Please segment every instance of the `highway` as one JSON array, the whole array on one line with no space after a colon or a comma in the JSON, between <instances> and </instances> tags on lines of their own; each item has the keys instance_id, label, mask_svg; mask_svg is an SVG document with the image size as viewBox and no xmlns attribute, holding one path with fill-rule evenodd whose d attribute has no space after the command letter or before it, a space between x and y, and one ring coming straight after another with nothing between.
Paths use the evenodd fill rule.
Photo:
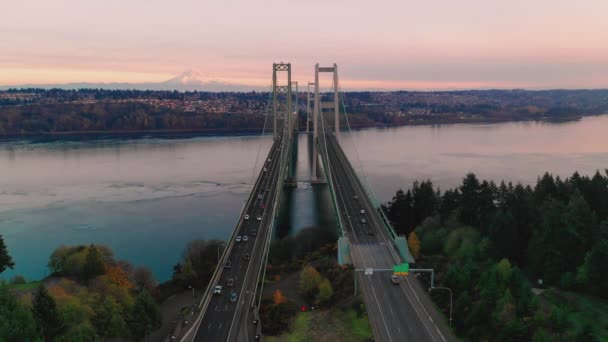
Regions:
<instances>
[{"instance_id":1,"label":"highway","mask_svg":"<svg viewBox=\"0 0 608 342\"><path fill-rule=\"evenodd\" d=\"M399 285L394 285L391 280L392 271L376 271L371 275L366 275L361 272L356 272L358 287L362 292L376 341L456 341L440 313L436 311L427 295L413 275L399 277ZM395 265L403 262L396 251L378 213L373 207L346 156L332 133L320 134L320 145L329 158L329 173L333 184L340 216L351 244L350 253L355 269L391 269Z\"/></svg>"},{"instance_id":2,"label":"highway","mask_svg":"<svg viewBox=\"0 0 608 342\"><path fill-rule=\"evenodd\" d=\"M263 263L264 252L270 240L269 236L273 220L273 206L281 191L278 185L282 159L282 152L286 150L283 145L287 143L282 132L276 138L264 163L241 218L231 239L227 244L227 255L221 260L226 260L219 276L211 286L222 285L222 294L213 294L208 304L202 318L194 324L198 324L194 341L232 341L253 339L257 326L253 324L253 313L250 309L254 300L254 293ZM231 300L231 292L236 292L236 301ZM248 242L242 239L247 236ZM230 278L233 284L229 286ZM225 266L229 261L230 267Z\"/></svg>"}]
</instances>

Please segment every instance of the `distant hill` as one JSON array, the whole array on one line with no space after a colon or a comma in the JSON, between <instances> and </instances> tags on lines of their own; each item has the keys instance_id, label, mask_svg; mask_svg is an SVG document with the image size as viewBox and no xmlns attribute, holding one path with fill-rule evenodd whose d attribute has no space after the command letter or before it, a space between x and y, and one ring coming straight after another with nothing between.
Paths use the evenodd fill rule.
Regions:
<instances>
[{"instance_id":1,"label":"distant hill","mask_svg":"<svg viewBox=\"0 0 608 342\"><path fill-rule=\"evenodd\" d=\"M267 87L254 86L243 84L237 84L226 82L219 80L205 78L199 71L193 70L187 70L173 78L162 82L126 83L113 82L109 83L98 83L82 82L58 84L25 84L0 86L0 90L4 90L12 88L34 88L51 89L55 88L62 89L99 89L136 90L168 90L191 91L227 92L262 91L268 91Z\"/></svg>"}]
</instances>

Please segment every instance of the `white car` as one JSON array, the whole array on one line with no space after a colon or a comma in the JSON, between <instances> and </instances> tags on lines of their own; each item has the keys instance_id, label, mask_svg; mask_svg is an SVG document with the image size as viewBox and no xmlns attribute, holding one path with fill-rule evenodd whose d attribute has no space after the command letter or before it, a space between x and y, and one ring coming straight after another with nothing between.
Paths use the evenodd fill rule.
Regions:
<instances>
[{"instance_id":1,"label":"white car","mask_svg":"<svg viewBox=\"0 0 608 342\"><path fill-rule=\"evenodd\" d=\"M248 236L246 235L242 237L242 241L245 242L249 241L248 240Z\"/></svg>"},{"instance_id":2,"label":"white car","mask_svg":"<svg viewBox=\"0 0 608 342\"><path fill-rule=\"evenodd\" d=\"M258 216L257 219L257 221L261 221L262 220L261 216Z\"/></svg>"},{"instance_id":3,"label":"white car","mask_svg":"<svg viewBox=\"0 0 608 342\"><path fill-rule=\"evenodd\" d=\"M262 193L261 195L260 193L258 196L258 199L262 199L263 197Z\"/></svg>"},{"instance_id":4,"label":"white car","mask_svg":"<svg viewBox=\"0 0 608 342\"><path fill-rule=\"evenodd\" d=\"M242 239L241 236L237 236L236 238L236 242L241 242Z\"/></svg>"},{"instance_id":5,"label":"white car","mask_svg":"<svg viewBox=\"0 0 608 342\"><path fill-rule=\"evenodd\" d=\"M249 220L249 215L248 214L244 216L244 220Z\"/></svg>"},{"instance_id":6,"label":"white car","mask_svg":"<svg viewBox=\"0 0 608 342\"><path fill-rule=\"evenodd\" d=\"M263 170L265 173L267 170L266 166Z\"/></svg>"},{"instance_id":7,"label":"white car","mask_svg":"<svg viewBox=\"0 0 608 342\"><path fill-rule=\"evenodd\" d=\"M361 214L365 214L365 210L363 209L361 209L360 212Z\"/></svg>"},{"instance_id":8,"label":"white car","mask_svg":"<svg viewBox=\"0 0 608 342\"><path fill-rule=\"evenodd\" d=\"M215 295L221 295L222 291L222 286L220 285L216 285L213 291L214 296Z\"/></svg>"}]
</instances>

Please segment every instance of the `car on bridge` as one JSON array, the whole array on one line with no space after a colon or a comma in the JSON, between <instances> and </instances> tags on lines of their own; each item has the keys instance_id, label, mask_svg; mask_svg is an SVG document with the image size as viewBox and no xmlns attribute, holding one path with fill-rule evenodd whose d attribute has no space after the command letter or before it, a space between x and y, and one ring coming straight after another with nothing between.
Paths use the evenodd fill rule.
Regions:
<instances>
[{"instance_id":1,"label":"car on bridge","mask_svg":"<svg viewBox=\"0 0 608 342\"><path fill-rule=\"evenodd\" d=\"M391 275L391 280L392 284L397 285L399 284L399 280L397 276L395 275Z\"/></svg>"},{"instance_id":2,"label":"car on bridge","mask_svg":"<svg viewBox=\"0 0 608 342\"><path fill-rule=\"evenodd\" d=\"M262 220L261 216L257 216L257 221L261 221Z\"/></svg>"},{"instance_id":3,"label":"car on bridge","mask_svg":"<svg viewBox=\"0 0 608 342\"><path fill-rule=\"evenodd\" d=\"M213 291L214 296L215 295L221 295L222 291L222 286L220 285L216 285Z\"/></svg>"},{"instance_id":4,"label":"car on bridge","mask_svg":"<svg viewBox=\"0 0 608 342\"><path fill-rule=\"evenodd\" d=\"M361 214L365 214L365 210L363 209L361 209L360 212Z\"/></svg>"},{"instance_id":5,"label":"car on bridge","mask_svg":"<svg viewBox=\"0 0 608 342\"><path fill-rule=\"evenodd\" d=\"M234 280L233 278L229 278L227 282L227 286L230 287L232 287L234 284Z\"/></svg>"},{"instance_id":6,"label":"car on bridge","mask_svg":"<svg viewBox=\"0 0 608 342\"><path fill-rule=\"evenodd\" d=\"M243 257L244 260L249 260L250 259L250 255L249 254L245 254Z\"/></svg>"},{"instance_id":7,"label":"car on bridge","mask_svg":"<svg viewBox=\"0 0 608 342\"><path fill-rule=\"evenodd\" d=\"M261 203L260 208L264 209L265 208L265 204L263 203Z\"/></svg>"},{"instance_id":8,"label":"car on bridge","mask_svg":"<svg viewBox=\"0 0 608 342\"><path fill-rule=\"evenodd\" d=\"M263 198L263 194L259 194L258 197L258 199L262 199Z\"/></svg>"},{"instance_id":9,"label":"car on bridge","mask_svg":"<svg viewBox=\"0 0 608 342\"><path fill-rule=\"evenodd\" d=\"M248 240L248 236L246 235L245 235L242 237L242 241L245 242L249 241Z\"/></svg>"},{"instance_id":10,"label":"car on bridge","mask_svg":"<svg viewBox=\"0 0 608 342\"><path fill-rule=\"evenodd\" d=\"M231 268L231 261L229 260L227 261L226 262L224 266L224 268L229 269Z\"/></svg>"},{"instance_id":11,"label":"car on bridge","mask_svg":"<svg viewBox=\"0 0 608 342\"><path fill-rule=\"evenodd\" d=\"M262 170L265 172L267 172L267 168L266 167Z\"/></svg>"},{"instance_id":12,"label":"car on bridge","mask_svg":"<svg viewBox=\"0 0 608 342\"><path fill-rule=\"evenodd\" d=\"M257 232L258 231L254 230L250 232L250 235L253 236L257 236Z\"/></svg>"},{"instance_id":13,"label":"car on bridge","mask_svg":"<svg viewBox=\"0 0 608 342\"><path fill-rule=\"evenodd\" d=\"M236 242L241 242L242 239L240 235L236 237Z\"/></svg>"},{"instance_id":14,"label":"car on bridge","mask_svg":"<svg viewBox=\"0 0 608 342\"><path fill-rule=\"evenodd\" d=\"M367 224L365 223L367 222L365 218L361 218L360 222L363 224Z\"/></svg>"},{"instance_id":15,"label":"car on bridge","mask_svg":"<svg viewBox=\"0 0 608 342\"><path fill-rule=\"evenodd\" d=\"M358 196L356 195L355 195L352 197L356 200L358 200Z\"/></svg>"},{"instance_id":16,"label":"car on bridge","mask_svg":"<svg viewBox=\"0 0 608 342\"><path fill-rule=\"evenodd\" d=\"M249 216L247 213L244 217L244 220L249 220Z\"/></svg>"},{"instance_id":17,"label":"car on bridge","mask_svg":"<svg viewBox=\"0 0 608 342\"><path fill-rule=\"evenodd\" d=\"M230 297L230 301L233 303L237 301L238 299L238 295L236 291L232 291Z\"/></svg>"}]
</instances>

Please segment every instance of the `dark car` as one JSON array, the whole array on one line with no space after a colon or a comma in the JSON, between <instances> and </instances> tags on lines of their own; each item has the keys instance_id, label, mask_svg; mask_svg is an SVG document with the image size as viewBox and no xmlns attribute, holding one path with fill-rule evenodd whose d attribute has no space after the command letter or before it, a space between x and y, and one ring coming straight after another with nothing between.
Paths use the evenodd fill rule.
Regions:
<instances>
[{"instance_id":1,"label":"dark car","mask_svg":"<svg viewBox=\"0 0 608 342\"><path fill-rule=\"evenodd\" d=\"M229 260L225 263L224 268L229 269L231 268L231 261Z\"/></svg>"},{"instance_id":2,"label":"dark car","mask_svg":"<svg viewBox=\"0 0 608 342\"><path fill-rule=\"evenodd\" d=\"M227 284L228 287L232 287L234 284L234 280L233 278L229 278Z\"/></svg>"},{"instance_id":3,"label":"dark car","mask_svg":"<svg viewBox=\"0 0 608 342\"><path fill-rule=\"evenodd\" d=\"M243 257L244 260L249 260L250 259L250 255L249 254L245 254Z\"/></svg>"}]
</instances>

